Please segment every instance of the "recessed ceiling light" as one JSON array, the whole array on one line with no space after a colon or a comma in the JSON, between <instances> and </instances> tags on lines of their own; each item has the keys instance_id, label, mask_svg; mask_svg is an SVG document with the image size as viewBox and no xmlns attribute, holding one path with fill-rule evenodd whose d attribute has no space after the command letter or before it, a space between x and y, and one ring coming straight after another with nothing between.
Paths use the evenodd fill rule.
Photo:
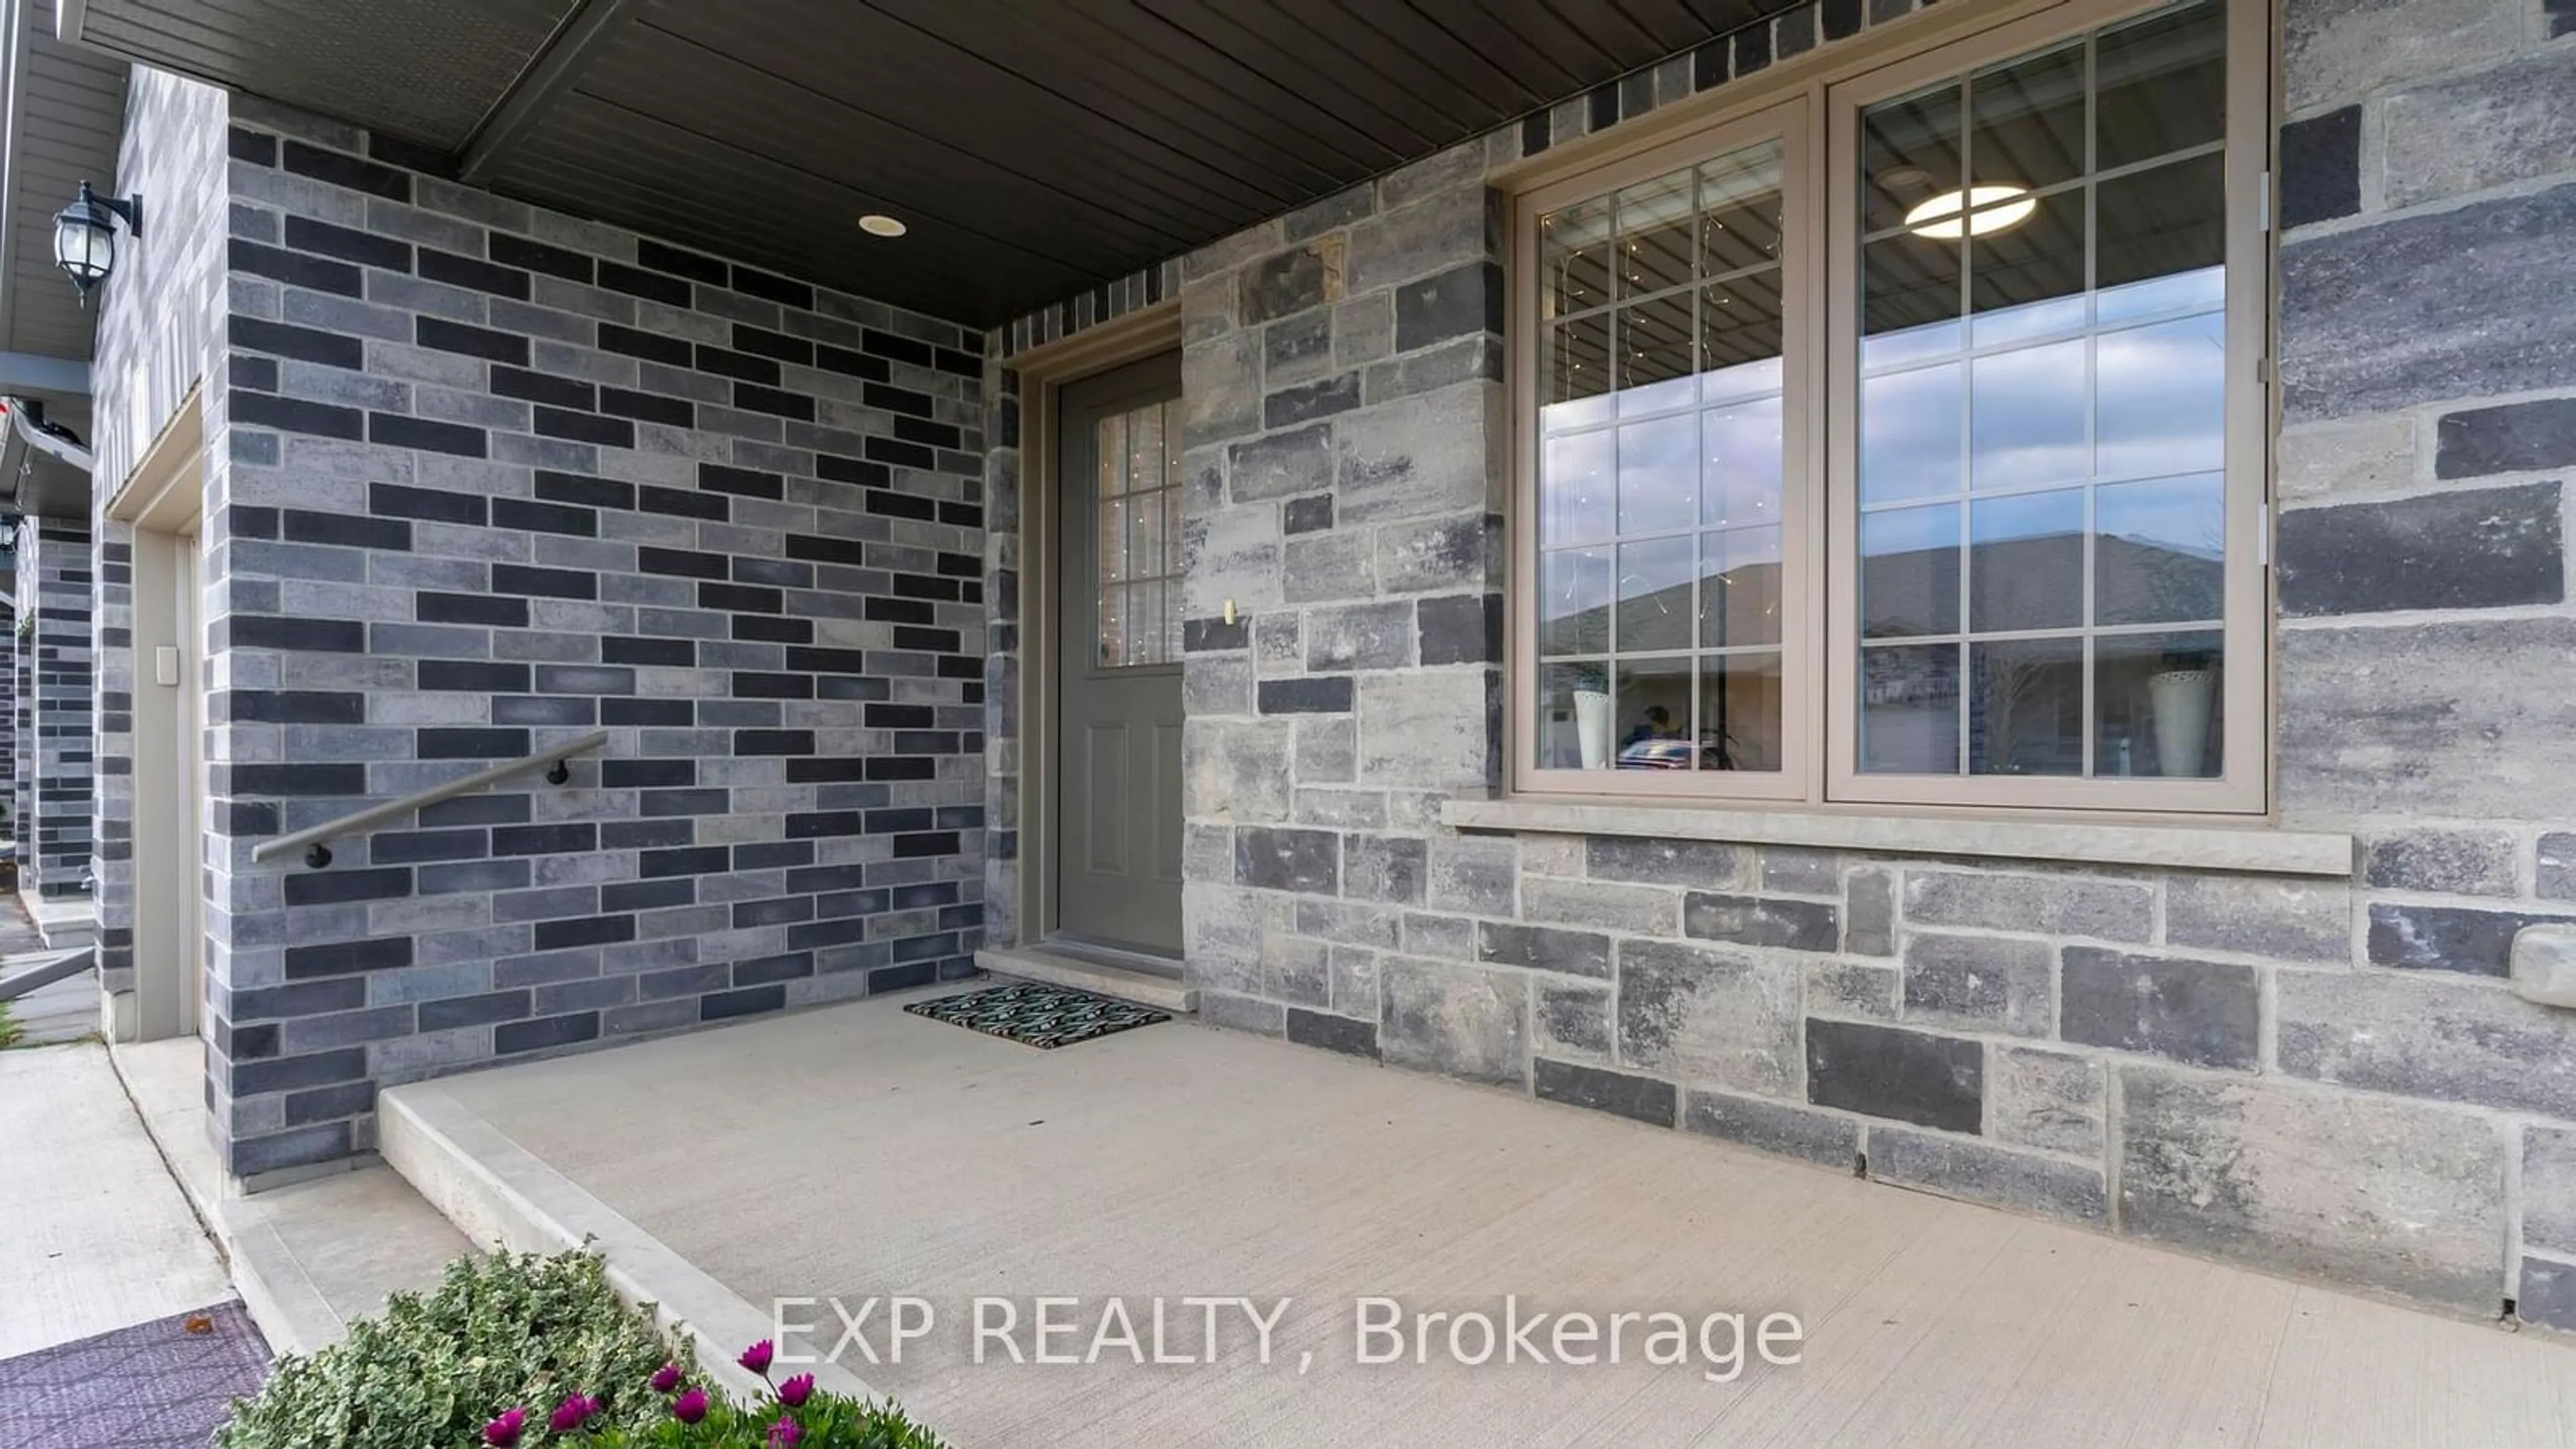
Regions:
<instances>
[{"instance_id":1,"label":"recessed ceiling light","mask_svg":"<svg viewBox=\"0 0 2576 1449\"><path fill-rule=\"evenodd\" d=\"M883 238L899 238L909 230L906 223L890 215L871 213L859 218L859 228L872 235Z\"/></svg>"},{"instance_id":2,"label":"recessed ceiling light","mask_svg":"<svg viewBox=\"0 0 2576 1449\"><path fill-rule=\"evenodd\" d=\"M2034 213L2038 204L2026 187L2012 184L1993 184L1948 191L1920 203L1905 214L1904 221L1909 231L1921 237L1948 240L1984 236L2020 225Z\"/></svg>"},{"instance_id":3,"label":"recessed ceiling light","mask_svg":"<svg viewBox=\"0 0 2576 1449\"><path fill-rule=\"evenodd\" d=\"M1883 186L1894 189L1902 189L1920 186L1930 179L1928 171L1918 166L1902 165L1880 173L1879 180Z\"/></svg>"}]
</instances>

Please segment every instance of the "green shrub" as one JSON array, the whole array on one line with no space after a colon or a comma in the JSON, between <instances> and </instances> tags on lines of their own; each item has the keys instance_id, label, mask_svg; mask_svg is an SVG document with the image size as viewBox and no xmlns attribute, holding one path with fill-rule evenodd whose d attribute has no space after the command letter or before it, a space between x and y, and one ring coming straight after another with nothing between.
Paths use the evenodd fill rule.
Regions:
<instances>
[{"instance_id":1,"label":"green shrub","mask_svg":"<svg viewBox=\"0 0 2576 1449\"><path fill-rule=\"evenodd\" d=\"M772 1380L772 1344L765 1339L747 1348L737 1362L763 1379L768 1396L754 1404L736 1405L692 1376L680 1363L666 1363L644 1384L666 1411L643 1429L612 1420L598 1396L576 1392L549 1409L521 1404L505 1410L482 1427L481 1443L491 1449L534 1449L538 1446L596 1445L598 1449L853 1449L944 1449L939 1440L890 1403L879 1405L817 1390L811 1373Z\"/></svg>"},{"instance_id":2,"label":"green shrub","mask_svg":"<svg viewBox=\"0 0 2576 1449\"><path fill-rule=\"evenodd\" d=\"M450 1263L438 1288L428 1295L394 1294L381 1317L353 1323L344 1341L310 1356L287 1356L255 1399L235 1402L233 1418L215 1437L219 1449L425 1449L478 1445L496 1404L555 1403L578 1391L600 1400L599 1428L652 1429L667 1418L666 1403L646 1388L648 1377L675 1355L646 1314L623 1303L607 1282L600 1258L577 1249L553 1256L502 1253Z\"/></svg>"}]
</instances>

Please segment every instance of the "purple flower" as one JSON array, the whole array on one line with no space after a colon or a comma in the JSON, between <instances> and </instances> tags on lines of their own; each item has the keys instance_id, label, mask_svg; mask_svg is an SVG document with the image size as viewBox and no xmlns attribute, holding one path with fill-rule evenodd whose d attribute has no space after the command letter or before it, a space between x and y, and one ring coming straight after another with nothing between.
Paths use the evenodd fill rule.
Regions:
<instances>
[{"instance_id":1,"label":"purple flower","mask_svg":"<svg viewBox=\"0 0 2576 1449\"><path fill-rule=\"evenodd\" d=\"M808 1373L790 1377L776 1386L776 1394L781 1403L791 1408L800 1407L806 1403L816 1387L813 1374Z\"/></svg>"},{"instance_id":2,"label":"purple flower","mask_svg":"<svg viewBox=\"0 0 2576 1449\"><path fill-rule=\"evenodd\" d=\"M792 1449L802 1437L800 1428L792 1418L783 1417L771 1426L767 1438L768 1449Z\"/></svg>"},{"instance_id":3,"label":"purple flower","mask_svg":"<svg viewBox=\"0 0 2576 1449\"><path fill-rule=\"evenodd\" d=\"M527 1415L526 1409L514 1407L487 1423L483 1430L484 1443L494 1449L512 1449L519 1442Z\"/></svg>"},{"instance_id":4,"label":"purple flower","mask_svg":"<svg viewBox=\"0 0 2576 1449\"><path fill-rule=\"evenodd\" d=\"M774 1351L771 1340L761 1340L750 1345L741 1355L738 1361L742 1367L765 1378L773 1361Z\"/></svg>"},{"instance_id":5,"label":"purple flower","mask_svg":"<svg viewBox=\"0 0 2576 1449\"><path fill-rule=\"evenodd\" d=\"M709 1409L709 1399L704 1390L692 1387L681 1394L671 1403L670 1410L674 1418L685 1424L695 1425L704 1419Z\"/></svg>"},{"instance_id":6,"label":"purple flower","mask_svg":"<svg viewBox=\"0 0 2576 1449\"><path fill-rule=\"evenodd\" d=\"M570 1433L580 1429L601 1411L597 1399L575 1392L553 1410L549 1418L549 1426L557 1434Z\"/></svg>"},{"instance_id":7,"label":"purple flower","mask_svg":"<svg viewBox=\"0 0 2576 1449\"><path fill-rule=\"evenodd\" d=\"M675 1363L667 1363L652 1375L650 1382L651 1388L657 1393L669 1394L680 1384L682 1373Z\"/></svg>"}]
</instances>

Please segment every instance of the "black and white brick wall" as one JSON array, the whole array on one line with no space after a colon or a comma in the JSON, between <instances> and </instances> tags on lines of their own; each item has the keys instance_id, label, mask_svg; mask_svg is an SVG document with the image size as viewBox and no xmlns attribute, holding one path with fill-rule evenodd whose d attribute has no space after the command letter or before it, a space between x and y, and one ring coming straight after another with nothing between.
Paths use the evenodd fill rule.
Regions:
<instances>
[{"instance_id":1,"label":"black and white brick wall","mask_svg":"<svg viewBox=\"0 0 2576 1449\"><path fill-rule=\"evenodd\" d=\"M407 171L348 128L234 101L223 143L223 316L210 363L206 510L213 816L209 1087L232 1172L247 1179L370 1147L375 1088L440 1071L964 975L982 934L983 714L982 339L950 326ZM533 777L428 809L417 822L335 842L328 869L249 860L257 841L600 729L611 738L557 789Z\"/></svg>"},{"instance_id":2,"label":"black and white brick wall","mask_svg":"<svg viewBox=\"0 0 2576 1449\"><path fill-rule=\"evenodd\" d=\"M2564 144L2575 28L2534 0L2289 1L2285 22L2278 789L2283 825L2354 832L2363 850L2352 880L1958 860L1549 834L1460 834L1437 823L1442 799L1483 794L1503 765L1490 730L1501 572L1492 519L1504 491L1493 170L1908 15L1907 0L1835 0L1778 17L1182 259L1189 472L1188 971L1212 1021L1805 1158L1843 1170L2489 1313L2511 1297L2526 1320L2575 1328L2576 1018L2519 1000L2501 980L2516 926L2576 914L2576 814L2570 814L2563 478L2576 461L2568 311L2546 300L2576 288L2576 144ZM1023 318L995 334L1000 358L1171 296L1160 268Z\"/></svg>"},{"instance_id":3,"label":"black and white brick wall","mask_svg":"<svg viewBox=\"0 0 2576 1449\"><path fill-rule=\"evenodd\" d=\"M92 598L96 621L95 740L98 768L94 807L97 938L103 987L113 998L134 986L133 713L137 677L132 646L134 525L109 517L106 506L195 390L209 410L219 410L224 386L217 349L225 307L223 138L227 101L221 91L163 73L137 67L129 83L117 178L125 190L152 196L151 245L122 245L116 275L96 296L99 317L93 366L94 406L92 530L100 564ZM110 1011L111 1022L131 1020L130 1012Z\"/></svg>"},{"instance_id":4,"label":"black and white brick wall","mask_svg":"<svg viewBox=\"0 0 2576 1449\"><path fill-rule=\"evenodd\" d=\"M13 596L10 624L9 699L10 745L11 860L22 886L32 882L34 851L27 827L33 813L33 682L32 603L22 595Z\"/></svg>"},{"instance_id":5,"label":"black and white brick wall","mask_svg":"<svg viewBox=\"0 0 2576 1449\"><path fill-rule=\"evenodd\" d=\"M30 711L29 787L20 838L32 843L33 882L22 879L21 887L47 900L82 899L91 890L85 878L92 861L92 804L96 761L94 744L92 594L94 566L90 531L83 520L30 520L17 562L35 614L32 636L24 641L32 658L26 677Z\"/></svg>"}]
</instances>

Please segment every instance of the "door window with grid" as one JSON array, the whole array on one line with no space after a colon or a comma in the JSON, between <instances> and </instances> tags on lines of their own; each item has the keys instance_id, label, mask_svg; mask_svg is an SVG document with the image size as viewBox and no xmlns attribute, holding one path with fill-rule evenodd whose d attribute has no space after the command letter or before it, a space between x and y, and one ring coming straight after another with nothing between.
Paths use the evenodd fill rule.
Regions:
<instances>
[{"instance_id":1,"label":"door window with grid","mask_svg":"<svg viewBox=\"0 0 2576 1449\"><path fill-rule=\"evenodd\" d=\"M1167 665L1180 661L1182 636L1180 404L1172 400L1100 419L1096 427L1098 468L1097 519L1098 632L1095 660L1103 668Z\"/></svg>"}]
</instances>

